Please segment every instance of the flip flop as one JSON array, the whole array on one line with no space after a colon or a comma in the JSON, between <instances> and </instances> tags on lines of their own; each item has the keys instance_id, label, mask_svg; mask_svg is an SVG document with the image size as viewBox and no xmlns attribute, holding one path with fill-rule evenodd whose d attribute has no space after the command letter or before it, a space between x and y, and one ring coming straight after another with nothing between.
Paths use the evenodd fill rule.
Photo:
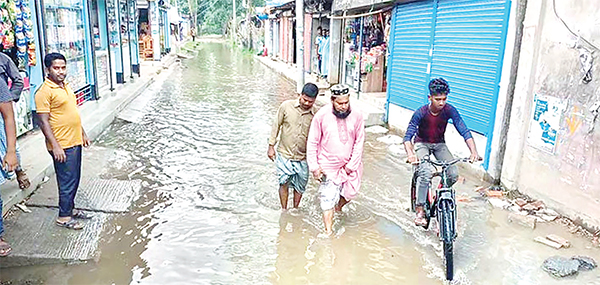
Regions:
<instances>
[{"instance_id":1,"label":"flip flop","mask_svg":"<svg viewBox=\"0 0 600 285\"><path fill-rule=\"evenodd\" d=\"M21 171L17 173L17 178L18 184L20 189L24 189L29 188L31 184L26 173L23 171ZM19 174L20 173L22 174Z\"/></svg>"},{"instance_id":2,"label":"flip flop","mask_svg":"<svg viewBox=\"0 0 600 285\"><path fill-rule=\"evenodd\" d=\"M79 230L83 229L83 224L73 219L70 220L66 222L64 222L56 221L56 224L61 227L74 230Z\"/></svg>"},{"instance_id":3,"label":"flip flop","mask_svg":"<svg viewBox=\"0 0 600 285\"><path fill-rule=\"evenodd\" d=\"M79 219L92 219L93 217L93 216L82 211L75 211L72 216L72 218Z\"/></svg>"},{"instance_id":4,"label":"flip flop","mask_svg":"<svg viewBox=\"0 0 600 285\"><path fill-rule=\"evenodd\" d=\"M0 238L0 257L5 257L9 255L12 250L12 249L8 243L2 238Z\"/></svg>"}]
</instances>

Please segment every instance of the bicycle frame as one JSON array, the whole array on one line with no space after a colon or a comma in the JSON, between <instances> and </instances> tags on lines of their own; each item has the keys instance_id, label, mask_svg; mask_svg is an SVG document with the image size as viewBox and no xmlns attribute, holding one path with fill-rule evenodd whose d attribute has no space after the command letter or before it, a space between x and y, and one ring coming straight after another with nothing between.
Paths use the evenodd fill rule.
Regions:
<instances>
[{"instance_id":1,"label":"bicycle frame","mask_svg":"<svg viewBox=\"0 0 600 285\"><path fill-rule=\"evenodd\" d=\"M425 205L427 223L423 228L428 229L431 217L436 217L439 230L439 237L443 244L443 248L446 265L446 278L452 281L454 272L453 253L453 242L457 236L456 225L457 216L455 194L455 190L450 185L448 174L448 169L453 165L459 162L463 162L470 161L466 158L460 158L449 161L433 161L427 156L421 160L431 164L436 170L432 177L441 177L440 183L435 191L435 197L433 194L432 184L428 185L428 190L427 199ZM415 168L413 174L411 189L411 203L413 211L415 211L417 169ZM437 170L441 167L441 170Z\"/></svg>"},{"instance_id":2,"label":"bicycle frame","mask_svg":"<svg viewBox=\"0 0 600 285\"><path fill-rule=\"evenodd\" d=\"M431 202L432 208L435 209L434 215L437 219L439 230L439 235L440 239L446 242L450 242L454 241L457 235L455 227L456 221L456 214L455 191L449 184L449 178L446 170L451 166L449 165L443 165L441 171L434 173L434 177L439 176L441 179L439 186L436 190L436 194ZM442 206L450 208L446 209L452 213L452 223L446 223L442 221L443 217L439 213L443 212ZM431 184L429 190L431 193Z\"/></svg>"}]
</instances>

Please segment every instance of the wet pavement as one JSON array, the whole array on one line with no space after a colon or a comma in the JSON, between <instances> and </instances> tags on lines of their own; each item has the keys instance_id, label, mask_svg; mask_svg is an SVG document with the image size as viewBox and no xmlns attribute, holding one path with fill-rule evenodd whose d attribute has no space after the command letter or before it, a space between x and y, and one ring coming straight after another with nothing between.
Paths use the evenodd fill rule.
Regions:
<instances>
[{"instance_id":1,"label":"wet pavement","mask_svg":"<svg viewBox=\"0 0 600 285\"><path fill-rule=\"evenodd\" d=\"M274 165L266 156L267 143L272 119L280 102L294 97L295 86L248 55L233 53L221 43L203 44L197 58L185 61L163 82L157 82L145 93L147 104L137 110L141 115L130 121L118 119L108 128L85 154L84 176L91 179L134 181L142 186L128 213L111 213L101 232L97 258L84 263L16 267L0 270L0 281L12 284L352 284L443 284L444 271L441 245L434 233L414 227L409 209L409 185L411 169L400 144L379 141L385 134L369 133L365 144L363 185L360 196L337 216L334 225L335 237L328 239L318 238L322 224L315 183L312 179L299 209L282 213L279 206ZM600 260L600 251L589 241L571 234L555 223L541 224L534 230L507 222L508 212L493 208L473 190L482 183L468 176L463 183L457 185L458 196L471 198L469 202L459 202L458 237L455 247L456 284L600 284L600 270L580 273L578 277L556 280L541 269L542 261L553 255L571 256L581 254ZM534 242L534 237L557 234L571 240L572 248L556 250Z\"/></svg>"}]
</instances>

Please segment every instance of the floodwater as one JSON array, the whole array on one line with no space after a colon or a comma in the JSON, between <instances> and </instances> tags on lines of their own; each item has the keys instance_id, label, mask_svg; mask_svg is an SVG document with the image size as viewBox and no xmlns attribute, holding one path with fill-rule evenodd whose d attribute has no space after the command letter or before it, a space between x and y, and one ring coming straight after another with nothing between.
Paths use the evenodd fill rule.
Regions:
<instances>
[{"instance_id":1,"label":"floodwater","mask_svg":"<svg viewBox=\"0 0 600 285\"><path fill-rule=\"evenodd\" d=\"M411 170L399 143L379 141L385 134L369 133L365 144L363 185L360 196L336 216L333 238L318 238L323 229L315 184L312 179L299 208L285 212L280 211L274 165L267 157L266 151L271 122L280 103L294 97L294 85L246 55L232 52L222 43L204 43L196 58L184 61L164 81L155 83L144 95L149 99L145 114L136 123L117 120L98 138L86 158L105 161L99 166L83 168L86 174L105 178L142 180L143 188L130 213L113 216L105 227L99 247L99 259L82 264L34 266L3 270L0 279L11 284L355 284L445 284L441 244L435 234L415 227L409 212L408 187ZM542 261L553 255L570 256L584 254L600 260L600 252L588 241L571 234L558 224L540 224L535 231L506 222L507 212L493 208L473 191L481 182L467 177L465 182L458 185L458 196L472 198L459 204L458 238L455 247L455 284L600 284L600 270L580 273L578 277L556 280L541 269ZM573 243L571 249L557 250L533 242L533 237L557 233ZM112 155L102 156L110 149Z\"/></svg>"}]
</instances>

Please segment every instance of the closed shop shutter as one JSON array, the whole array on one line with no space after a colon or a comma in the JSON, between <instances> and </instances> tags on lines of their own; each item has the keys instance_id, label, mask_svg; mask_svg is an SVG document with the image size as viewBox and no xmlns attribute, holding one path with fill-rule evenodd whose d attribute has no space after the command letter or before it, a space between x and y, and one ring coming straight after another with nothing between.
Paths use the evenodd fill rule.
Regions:
<instances>
[{"instance_id":1,"label":"closed shop shutter","mask_svg":"<svg viewBox=\"0 0 600 285\"><path fill-rule=\"evenodd\" d=\"M510 1L504 0L491 0L487 1L475 0L439 0L437 11L430 78L443 77L450 83L451 93L448 99L459 111L470 129L486 135L491 134L494 121L504 49L507 22L510 6Z\"/></svg>"},{"instance_id":2,"label":"closed shop shutter","mask_svg":"<svg viewBox=\"0 0 600 285\"><path fill-rule=\"evenodd\" d=\"M427 102L427 84L431 78L442 77L448 81L451 87L449 102L457 108L470 129L490 137L493 128L504 50L510 5L510 0L433 0L400 5L395 7L391 39L390 85L388 97L389 102L409 109L414 110Z\"/></svg>"},{"instance_id":3,"label":"closed shop shutter","mask_svg":"<svg viewBox=\"0 0 600 285\"><path fill-rule=\"evenodd\" d=\"M431 34L433 27L433 1L422 1L396 7L394 11L392 29L390 39L391 44L390 59L389 83L388 87L389 97L388 102L413 110L424 104L427 99L426 94L426 87L424 84L428 79L427 69L430 58L429 54L431 47Z\"/></svg>"}]
</instances>

